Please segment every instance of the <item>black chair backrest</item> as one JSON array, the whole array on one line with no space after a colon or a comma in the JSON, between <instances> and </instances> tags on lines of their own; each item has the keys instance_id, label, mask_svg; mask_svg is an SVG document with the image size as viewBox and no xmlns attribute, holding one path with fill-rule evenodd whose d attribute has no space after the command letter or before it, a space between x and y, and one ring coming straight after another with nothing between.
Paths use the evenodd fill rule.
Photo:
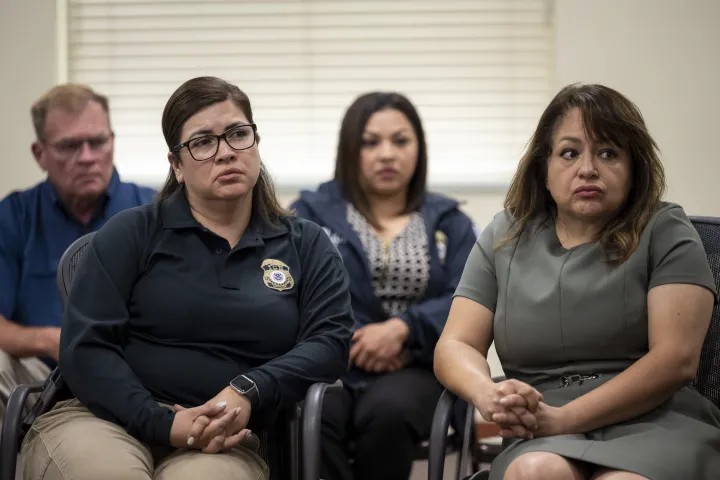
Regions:
<instances>
[{"instance_id":1,"label":"black chair backrest","mask_svg":"<svg viewBox=\"0 0 720 480\"><path fill-rule=\"evenodd\" d=\"M95 232L90 232L75 240L65 251L60 260L57 272L57 285L63 304L66 302L67 296L70 290L73 278L81 258L92 238Z\"/></svg>"},{"instance_id":2,"label":"black chair backrest","mask_svg":"<svg viewBox=\"0 0 720 480\"><path fill-rule=\"evenodd\" d=\"M705 339L698 370L693 386L704 396L720 408L720 304L716 304L714 308L710 326ZM720 218L712 217L691 217L691 221L698 232L703 243L710 268L714 277L716 289L720 291Z\"/></svg>"},{"instance_id":3,"label":"black chair backrest","mask_svg":"<svg viewBox=\"0 0 720 480\"><path fill-rule=\"evenodd\" d=\"M72 397L66 386L59 369L55 368L45 383L43 390L27 416L22 423L22 433L25 434L36 418L49 410L56 402ZM63 305L66 303L67 297L72 284L72 280L82 255L94 234L91 232L74 241L63 254L59 263L56 277L58 289Z\"/></svg>"}]
</instances>

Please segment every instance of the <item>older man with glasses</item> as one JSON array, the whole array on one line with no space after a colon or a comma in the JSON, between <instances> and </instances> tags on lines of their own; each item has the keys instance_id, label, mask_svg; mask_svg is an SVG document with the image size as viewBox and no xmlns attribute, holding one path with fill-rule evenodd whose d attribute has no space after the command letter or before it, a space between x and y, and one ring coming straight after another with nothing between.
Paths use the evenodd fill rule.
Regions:
<instances>
[{"instance_id":1,"label":"older man with glasses","mask_svg":"<svg viewBox=\"0 0 720 480\"><path fill-rule=\"evenodd\" d=\"M108 99L83 85L66 84L52 88L32 106L31 111L36 137L31 149L39 166L48 175L45 181L27 190L13 192L0 202L0 426L4 415L6 402L15 384L43 381L57 363L62 307L55 280L60 257L72 242L86 233L97 230L113 215L123 210L151 202L155 192L151 189L120 181L113 164L114 136L110 125Z\"/></svg>"}]
</instances>

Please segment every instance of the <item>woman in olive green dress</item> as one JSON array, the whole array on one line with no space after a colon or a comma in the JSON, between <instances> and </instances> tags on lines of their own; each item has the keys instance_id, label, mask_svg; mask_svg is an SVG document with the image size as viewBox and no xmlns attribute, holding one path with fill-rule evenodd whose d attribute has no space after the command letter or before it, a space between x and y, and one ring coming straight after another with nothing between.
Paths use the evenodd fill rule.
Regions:
<instances>
[{"instance_id":1,"label":"woman in olive green dress","mask_svg":"<svg viewBox=\"0 0 720 480\"><path fill-rule=\"evenodd\" d=\"M695 375L715 300L715 284L699 237L680 206L660 201L666 184L657 149L636 106L616 91L599 85L572 85L562 90L546 109L510 187L504 207L480 236L469 258L444 331L435 351L435 370L441 383L478 407L484 419L500 424L506 447L492 465L491 479L702 480L720 477L720 410L688 385ZM485 356L493 339L508 381L492 383Z\"/></svg>"}]
</instances>

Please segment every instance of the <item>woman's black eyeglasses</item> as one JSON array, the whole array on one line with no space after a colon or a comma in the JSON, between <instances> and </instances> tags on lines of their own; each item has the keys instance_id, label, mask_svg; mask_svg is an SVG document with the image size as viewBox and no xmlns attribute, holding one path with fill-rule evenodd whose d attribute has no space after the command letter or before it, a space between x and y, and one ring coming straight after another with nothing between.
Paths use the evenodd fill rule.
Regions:
<instances>
[{"instance_id":1,"label":"woman's black eyeglasses","mask_svg":"<svg viewBox=\"0 0 720 480\"><path fill-rule=\"evenodd\" d=\"M172 153L177 153L182 148L187 147L190 154L195 161L203 161L214 157L218 152L221 139L225 139L226 143L234 150L244 150L250 148L255 144L256 136L256 124L248 124L231 128L219 135L209 134L193 138L188 141L178 145L172 149Z\"/></svg>"}]
</instances>

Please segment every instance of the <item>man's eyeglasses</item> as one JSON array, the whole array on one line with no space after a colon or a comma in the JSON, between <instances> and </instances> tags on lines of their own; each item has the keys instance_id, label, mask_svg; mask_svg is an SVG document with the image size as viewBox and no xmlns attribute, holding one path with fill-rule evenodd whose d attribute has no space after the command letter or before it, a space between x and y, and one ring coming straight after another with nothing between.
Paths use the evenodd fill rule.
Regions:
<instances>
[{"instance_id":1,"label":"man's eyeglasses","mask_svg":"<svg viewBox=\"0 0 720 480\"><path fill-rule=\"evenodd\" d=\"M61 155L65 157L71 157L78 153L83 147L86 142L91 151L96 152L100 152L105 150L110 145L110 141L113 136L112 134L85 138L69 138L61 140L49 145L53 148Z\"/></svg>"},{"instance_id":2,"label":"man's eyeglasses","mask_svg":"<svg viewBox=\"0 0 720 480\"><path fill-rule=\"evenodd\" d=\"M190 154L195 161L203 161L214 157L218 152L221 139L225 139L226 143L234 150L244 150L254 146L256 139L256 124L249 124L232 128L219 135L210 134L197 137L176 146L172 149L172 153L176 153L183 148L187 147Z\"/></svg>"}]
</instances>

